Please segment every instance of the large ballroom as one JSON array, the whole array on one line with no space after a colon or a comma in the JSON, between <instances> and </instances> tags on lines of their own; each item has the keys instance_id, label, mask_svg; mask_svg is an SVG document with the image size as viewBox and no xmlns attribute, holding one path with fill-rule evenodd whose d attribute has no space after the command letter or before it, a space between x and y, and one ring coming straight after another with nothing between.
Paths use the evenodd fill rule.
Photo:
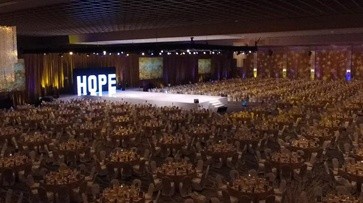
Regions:
<instances>
[{"instance_id":1,"label":"large ballroom","mask_svg":"<svg viewBox=\"0 0 363 203\"><path fill-rule=\"evenodd\" d=\"M276 203L363 203L363 0L181 0L0 0L0 203Z\"/></svg>"}]
</instances>

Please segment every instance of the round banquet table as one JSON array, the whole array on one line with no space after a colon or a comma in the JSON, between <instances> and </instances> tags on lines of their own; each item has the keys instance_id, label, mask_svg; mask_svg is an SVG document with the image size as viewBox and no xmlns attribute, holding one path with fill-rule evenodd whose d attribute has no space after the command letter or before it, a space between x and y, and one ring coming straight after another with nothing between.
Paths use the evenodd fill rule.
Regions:
<instances>
[{"instance_id":1,"label":"round banquet table","mask_svg":"<svg viewBox=\"0 0 363 203\"><path fill-rule=\"evenodd\" d=\"M310 157L312 153L320 153L318 152L322 151L321 147L317 146L311 147L303 147L288 145L290 146L287 146L288 149L292 151L296 151L300 150L304 151L304 158L308 158Z\"/></svg>"},{"instance_id":2,"label":"round banquet table","mask_svg":"<svg viewBox=\"0 0 363 203\"><path fill-rule=\"evenodd\" d=\"M180 142L176 143L174 142L170 143L158 142L157 145L158 146L162 149L175 149L177 150L183 148L185 146L186 146L188 145L184 142Z\"/></svg>"},{"instance_id":3,"label":"round banquet table","mask_svg":"<svg viewBox=\"0 0 363 203\"><path fill-rule=\"evenodd\" d=\"M275 194L274 193L272 186L271 189L265 192L255 193L244 192L236 190L230 186L227 186L228 193L232 196L235 197L243 196L247 196L251 198L256 203L257 203L261 200L265 200L268 196Z\"/></svg>"},{"instance_id":4,"label":"round banquet table","mask_svg":"<svg viewBox=\"0 0 363 203\"><path fill-rule=\"evenodd\" d=\"M361 185L363 182L363 174L359 175L360 174L353 174L346 171L342 169L339 169L338 174L342 177L350 181L355 181L357 184L357 191L361 192Z\"/></svg>"},{"instance_id":5,"label":"round banquet table","mask_svg":"<svg viewBox=\"0 0 363 203\"><path fill-rule=\"evenodd\" d=\"M30 171L32 167L32 162L30 162L32 161L28 162L24 164L18 165L11 167L1 167L0 165L0 172L9 171L14 171L18 172L23 171L28 171L28 170Z\"/></svg>"},{"instance_id":6,"label":"round banquet table","mask_svg":"<svg viewBox=\"0 0 363 203\"><path fill-rule=\"evenodd\" d=\"M227 159L230 157L232 157L237 156L238 152L237 154L237 150L235 147L235 150L229 150L221 152L209 151L205 151L205 155L210 156L214 159L222 159L223 163L227 163Z\"/></svg>"},{"instance_id":7,"label":"round banquet table","mask_svg":"<svg viewBox=\"0 0 363 203\"><path fill-rule=\"evenodd\" d=\"M175 185L177 189L179 188L179 184L185 179L188 178L192 179L196 177L197 175L195 171L195 170L191 173L189 172L188 174L184 173L170 174L166 174L161 172L157 172L157 177L158 177L162 180L163 178L167 178L171 180Z\"/></svg>"},{"instance_id":8,"label":"round banquet table","mask_svg":"<svg viewBox=\"0 0 363 203\"><path fill-rule=\"evenodd\" d=\"M277 161L272 159L268 160L268 163L273 167L280 169L284 167L289 167L293 169L297 169L301 168L304 164L304 159L300 158L299 162L293 163L289 162Z\"/></svg>"},{"instance_id":9,"label":"round banquet table","mask_svg":"<svg viewBox=\"0 0 363 203\"><path fill-rule=\"evenodd\" d=\"M136 165L141 165L139 164L143 161L140 159L135 159L137 160L123 161L116 162L114 161L110 161L106 163L107 167L112 168L110 169L116 168L120 169L128 167L132 167L131 168Z\"/></svg>"},{"instance_id":10,"label":"round banquet table","mask_svg":"<svg viewBox=\"0 0 363 203\"><path fill-rule=\"evenodd\" d=\"M45 188L46 191L50 191L56 193L57 193L61 190L67 190L69 192L74 189L77 188L81 187L81 186L84 182L84 177L81 177L79 180L71 183L65 184L55 184L57 185L42 183L44 184L40 184Z\"/></svg>"}]
</instances>

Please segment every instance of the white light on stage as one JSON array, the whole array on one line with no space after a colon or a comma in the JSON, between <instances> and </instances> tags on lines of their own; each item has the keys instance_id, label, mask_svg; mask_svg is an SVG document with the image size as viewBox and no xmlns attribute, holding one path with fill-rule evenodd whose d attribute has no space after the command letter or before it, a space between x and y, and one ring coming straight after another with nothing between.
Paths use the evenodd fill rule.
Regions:
<instances>
[{"instance_id":1,"label":"white light on stage","mask_svg":"<svg viewBox=\"0 0 363 203\"><path fill-rule=\"evenodd\" d=\"M203 54L206 54L206 52L203 52Z\"/></svg>"},{"instance_id":2,"label":"white light on stage","mask_svg":"<svg viewBox=\"0 0 363 203\"><path fill-rule=\"evenodd\" d=\"M103 55L106 55L108 53L105 51L103 51Z\"/></svg>"},{"instance_id":3,"label":"white light on stage","mask_svg":"<svg viewBox=\"0 0 363 203\"><path fill-rule=\"evenodd\" d=\"M142 53L142 56L146 55L144 54L146 53Z\"/></svg>"},{"instance_id":4,"label":"white light on stage","mask_svg":"<svg viewBox=\"0 0 363 203\"><path fill-rule=\"evenodd\" d=\"M73 55L73 54L72 50L70 53L69 51L69 55Z\"/></svg>"},{"instance_id":5,"label":"white light on stage","mask_svg":"<svg viewBox=\"0 0 363 203\"><path fill-rule=\"evenodd\" d=\"M117 54L118 55L120 55L119 51Z\"/></svg>"},{"instance_id":6,"label":"white light on stage","mask_svg":"<svg viewBox=\"0 0 363 203\"><path fill-rule=\"evenodd\" d=\"M187 52L190 52L189 48L188 50L187 48Z\"/></svg>"},{"instance_id":7,"label":"white light on stage","mask_svg":"<svg viewBox=\"0 0 363 203\"><path fill-rule=\"evenodd\" d=\"M129 54L126 54L126 56L129 56Z\"/></svg>"}]
</instances>

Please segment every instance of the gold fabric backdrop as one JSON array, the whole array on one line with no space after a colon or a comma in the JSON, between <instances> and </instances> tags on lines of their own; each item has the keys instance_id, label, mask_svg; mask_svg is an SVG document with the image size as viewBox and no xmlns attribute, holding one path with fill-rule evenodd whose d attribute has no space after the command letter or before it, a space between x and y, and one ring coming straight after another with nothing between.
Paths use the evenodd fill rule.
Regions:
<instances>
[{"instance_id":1,"label":"gold fabric backdrop","mask_svg":"<svg viewBox=\"0 0 363 203\"><path fill-rule=\"evenodd\" d=\"M127 56L116 56L118 55L105 56L81 54L76 54L72 55L68 54L49 54L45 55L39 54L25 54L24 57L27 73L27 81L28 95L30 99L35 99L40 95L54 94L55 90L58 94L60 90L68 91L72 89L73 68L106 67L115 67L118 81L123 81L129 84L134 84L138 82L133 79L138 77L138 56L133 55ZM125 68L127 67L135 67L133 68ZM128 77L122 78L125 76L130 76Z\"/></svg>"},{"instance_id":2,"label":"gold fabric backdrop","mask_svg":"<svg viewBox=\"0 0 363 203\"><path fill-rule=\"evenodd\" d=\"M27 95L30 101L35 101L40 95L56 95L63 92L69 92L73 90L73 86L72 82L74 68L107 67L116 67L117 80L131 87L139 87L150 82L159 82L167 84L181 84L190 82L197 82L198 78L198 59L204 56L189 55L191 56L179 56L171 55L162 57L163 63L162 79L159 81L152 81L140 80L139 75L139 55L131 54L129 56L123 55L119 56L114 54L102 56L101 55L73 54L74 55L53 53L53 54L24 54L26 73ZM233 69L231 66L233 58L229 55L216 55L211 56L212 64L212 69L211 78L220 78L230 75Z\"/></svg>"},{"instance_id":3,"label":"gold fabric backdrop","mask_svg":"<svg viewBox=\"0 0 363 203\"><path fill-rule=\"evenodd\" d=\"M360 46L322 46L318 47L273 47L269 48L267 47L258 49L257 56L258 77L276 77L274 76L282 77L282 71L283 67L286 67L288 74L287 74L289 78L310 78L310 69L314 67L315 71L316 79L331 80L345 80L346 69L350 69L352 74L352 79L363 79L363 48ZM251 77L253 69L254 59L252 55L248 55L244 62L244 69L248 71L247 74ZM313 54L314 51L315 57Z\"/></svg>"}]
</instances>

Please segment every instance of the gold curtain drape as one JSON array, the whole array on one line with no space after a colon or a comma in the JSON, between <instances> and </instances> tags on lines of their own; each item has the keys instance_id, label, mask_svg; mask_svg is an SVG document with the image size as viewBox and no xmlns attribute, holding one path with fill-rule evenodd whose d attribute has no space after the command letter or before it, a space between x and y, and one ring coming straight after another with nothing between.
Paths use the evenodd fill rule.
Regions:
<instances>
[{"instance_id":1,"label":"gold curtain drape","mask_svg":"<svg viewBox=\"0 0 363 203\"><path fill-rule=\"evenodd\" d=\"M133 84L137 82L132 78L136 77L127 77L127 82L123 76L133 76L138 74L138 72L134 70L138 68L137 60L137 56L130 55L129 57L113 55L109 56L103 56L83 54L73 54L75 55L54 53L52 54L25 54L24 57L27 73L27 80L28 96L33 99L40 95L58 94L62 91L67 91L71 90L73 83L73 68L86 68L93 67L97 68L108 67L115 67L118 81L123 81Z\"/></svg>"},{"instance_id":2,"label":"gold curtain drape","mask_svg":"<svg viewBox=\"0 0 363 203\"><path fill-rule=\"evenodd\" d=\"M319 47L268 47L260 48L257 53L257 65L259 74L259 77L274 77L277 75L281 78L281 67L286 65L287 71L289 72L288 77L293 78L310 78L310 69L314 68L317 79L330 80L345 80L345 75L347 70L351 70L352 78L355 79L363 79L363 48L360 46L321 46ZM251 71L251 65L254 63L252 55L248 55L244 63L244 69ZM312 52L316 53L312 64L309 63L312 56ZM248 71L247 75L252 75Z\"/></svg>"}]
</instances>

